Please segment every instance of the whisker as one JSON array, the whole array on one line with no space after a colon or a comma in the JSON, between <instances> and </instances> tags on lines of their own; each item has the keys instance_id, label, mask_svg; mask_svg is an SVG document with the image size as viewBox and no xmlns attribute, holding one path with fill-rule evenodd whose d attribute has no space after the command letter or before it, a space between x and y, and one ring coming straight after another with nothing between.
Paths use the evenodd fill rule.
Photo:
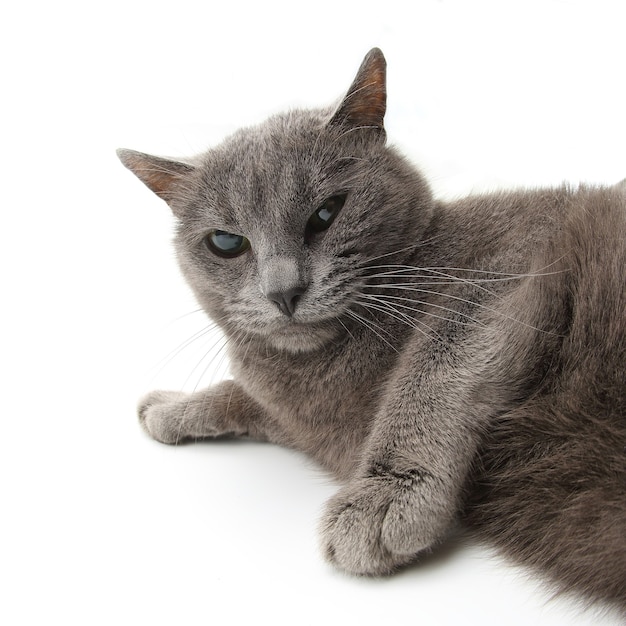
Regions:
<instances>
[{"instance_id":1,"label":"whisker","mask_svg":"<svg viewBox=\"0 0 626 626\"><path fill-rule=\"evenodd\" d=\"M450 294L443 294L439 292L431 290L419 288L403 287L402 290L411 291L448 298L474 306L490 312L500 317L516 323L541 333L552 334L556 334L551 331L545 330L529 324L485 304ZM456 313L472 319L470 316L454 309L447 309ZM483 322L474 321L484 326ZM439 305L429 304L431 306L437 306ZM392 286L387 287L392 288Z\"/></svg>"},{"instance_id":2,"label":"whisker","mask_svg":"<svg viewBox=\"0 0 626 626\"><path fill-rule=\"evenodd\" d=\"M348 309L346 313L355 319L367 328L373 332L385 343L396 352L399 351L381 335L376 329L377 328L391 337L393 336L383 328L373 322L366 320L351 309Z\"/></svg>"},{"instance_id":3,"label":"whisker","mask_svg":"<svg viewBox=\"0 0 626 626\"><path fill-rule=\"evenodd\" d=\"M527 278L545 277L562 273L564 270L552 272L543 272L547 267L532 273L509 273L485 270L479 270L466 268L426 267L388 264L388 265L369 266L368 269L388 269L388 271L380 272L376 274L368 274L368 278L380 278L384 277L399 278L416 278L425 279L432 278L431 273L437 277L447 279L447 282L440 284L450 284L455 282L475 284L485 282L497 282ZM496 278L471 278L460 276L455 276L442 270L488 274ZM413 271L417 271L417 274L409 274Z\"/></svg>"},{"instance_id":4,"label":"whisker","mask_svg":"<svg viewBox=\"0 0 626 626\"><path fill-rule=\"evenodd\" d=\"M186 406L183 410L178 432L177 443L180 441L183 427L191 406L193 397L196 393L200 384L204 378L207 372L215 363L216 359L219 359L213 370L213 375L207 386L210 387L214 382L214 378L217 372L221 370L227 355L225 348L229 345L230 339L224 335L220 335L200 359L191 371L183 384L183 389L206 358L212 355L199 376L188 398ZM206 404L210 394L206 393L202 399L202 409L196 410L196 414L201 413L210 416L214 399L212 399L210 404L207 408ZM224 343L215 351L220 342Z\"/></svg>"},{"instance_id":5,"label":"whisker","mask_svg":"<svg viewBox=\"0 0 626 626\"><path fill-rule=\"evenodd\" d=\"M417 285L426 286L451 284L467 284L479 289L493 297L500 298L500 296L493 291L483 286L479 283L488 282L492 282L500 279L471 279L460 277L437 271L432 268L418 268L422 271L435 273L438 278L443 278L445 282L439 282L429 281L424 285L424 283L414 283ZM404 266L404 268L396 271L397 273L390 274L386 276L380 276L387 278L396 278L400 272L403 278L410 277L407 273L409 266ZM502 274L503 278L499 280L509 280L518 279L520 275L508 275ZM419 274L415 277L429 279L428 275ZM412 284L402 285L408 289ZM398 283L393 283L389 286L399 286ZM482 272L482 270L477 271Z\"/></svg>"},{"instance_id":6,"label":"whisker","mask_svg":"<svg viewBox=\"0 0 626 626\"><path fill-rule=\"evenodd\" d=\"M358 301L360 305L366 308L371 308L379 311L401 322L423 334L427 338L432 339L431 333L435 334L440 342L443 342L443 338L431 327L423 321L412 318L408 315L402 312L397 310L394 306L389 303L378 300L376 305L371 302ZM419 327L417 324L424 326L428 329L428 332Z\"/></svg>"},{"instance_id":7,"label":"whisker","mask_svg":"<svg viewBox=\"0 0 626 626\"><path fill-rule=\"evenodd\" d=\"M440 238L443 235L436 235L428 239L423 240L400 249L380 255L374 257L370 257L367 261L367 263L383 258L394 255L399 254L427 245Z\"/></svg>"},{"instance_id":8,"label":"whisker","mask_svg":"<svg viewBox=\"0 0 626 626\"><path fill-rule=\"evenodd\" d=\"M217 326L215 323L211 323L198 331L181 343L158 362L154 367L153 380L161 374L165 368L169 366L173 360L183 352L187 348L193 344L198 339L211 333Z\"/></svg>"},{"instance_id":9,"label":"whisker","mask_svg":"<svg viewBox=\"0 0 626 626\"><path fill-rule=\"evenodd\" d=\"M342 318L337 318L337 320L341 326L345 329L348 335L354 340L356 339L354 337L348 328L343 322L341 319Z\"/></svg>"},{"instance_id":10,"label":"whisker","mask_svg":"<svg viewBox=\"0 0 626 626\"><path fill-rule=\"evenodd\" d=\"M178 322L186 318L199 313L203 315L203 317L206 317L206 314L203 308L197 308L181 315L177 317L172 320L174 322ZM216 323L212 323L213 326L216 326Z\"/></svg>"},{"instance_id":11,"label":"whisker","mask_svg":"<svg viewBox=\"0 0 626 626\"><path fill-rule=\"evenodd\" d=\"M223 334L216 338L216 339L194 367L193 367L183 384L183 388L187 385L192 377L197 371L205 360L209 357L209 359L193 387L193 392L196 392L204 376L210 367L214 364L216 359L220 356L220 361L218 365L222 364L225 353L225 349L228 343L228 340Z\"/></svg>"},{"instance_id":12,"label":"whisker","mask_svg":"<svg viewBox=\"0 0 626 626\"><path fill-rule=\"evenodd\" d=\"M471 322L464 322L436 314L419 308L415 308L395 302L393 305L399 307L416 312L445 321L453 322L460 325L486 327L484 323L460 311L447 307L424 301L381 294L377 296L370 294L363 294L363 297L368 297L380 302L379 298L387 299L397 300L423 305L427 307L434 307L468 319Z\"/></svg>"}]
</instances>

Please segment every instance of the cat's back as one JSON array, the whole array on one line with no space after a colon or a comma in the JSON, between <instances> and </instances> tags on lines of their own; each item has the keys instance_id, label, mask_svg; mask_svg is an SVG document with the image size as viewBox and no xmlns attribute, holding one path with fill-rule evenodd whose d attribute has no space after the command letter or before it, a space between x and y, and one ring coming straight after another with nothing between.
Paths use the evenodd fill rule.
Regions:
<instances>
[{"instance_id":1,"label":"cat's back","mask_svg":"<svg viewBox=\"0 0 626 626\"><path fill-rule=\"evenodd\" d=\"M626 341L626 291L623 286L626 273L626 183L608 187L586 186L572 187L565 185L559 187L472 195L456 201L437 203L431 232L426 234L433 239L430 249L424 250L426 258L419 260L422 264L452 268L470 268L476 272L463 274L464 278L502 279L492 281L487 289L474 289L474 296L480 300L490 300L490 304L500 309L499 298L508 294L510 298L506 314L516 318L530 301L543 308L562 309L561 316L569 316L575 309L578 320L583 319L601 336L589 336L589 341L619 343ZM543 327L545 317L540 310L526 320L528 324ZM520 280L505 280L517 274Z\"/></svg>"},{"instance_id":2,"label":"cat's back","mask_svg":"<svg viewBox=\"0 0 626 626\"><path fill-rule=\"evenodd\" d=\"M614 422L619 423L623 436L626 432L626 256L626 192L622 186L608 188L581 188L577 195L577 202L566 218L562 232L554 244L554 253L561 255L565 267L564 286L569 297L570 321L567 336L563 344L563 357L571 393L571 401L583 410L589 403L589 414L612 416Z\"/></svg>"},{"instance_id":3,"label":"cat's back","mask_svg":"<svg viewBox=\"0 0 626 626\"><path fill-rule=\"evenodd\" d=\"M536 242L529 252L537 267L551 265L552 273L526 290L516 304L560 325L558 333L534 335L547 338L538 345L551 345L541 356L539 381L524 402L494 419L485 440L468 511L468 520L517 560L535 565L561 579L563 589L576 588L590 597L623 598L626 555L626 278L626 192L623 186L603 188L583 187L566 191L553 227L527 240Z\"/></svg>"},{"instance_id":4,"label":"cat's back","mask_svg":"<svg viewBox=\"0 0 626 626\"><path fill-rule=\"evenodd\" d=\"M563 240L563 245L576 245L576 239L585 248L592 246L602 249L605 245L604 239L613 237L615 244L619 245L619 234L623 238L626 215L626 181L612 187L562 186L549 188L525 189L471 195L457 200L438 203L435 218L436 228L446 235L442 238L447 242L439 252L445 254L449 245L451 255L465 255L467 262L465 266L471 267L470 261L488 264L488 258L496 258L502 253L518 252L522 262L537 254L569 233L570 241Z\"/></svg>"}]
</instances>

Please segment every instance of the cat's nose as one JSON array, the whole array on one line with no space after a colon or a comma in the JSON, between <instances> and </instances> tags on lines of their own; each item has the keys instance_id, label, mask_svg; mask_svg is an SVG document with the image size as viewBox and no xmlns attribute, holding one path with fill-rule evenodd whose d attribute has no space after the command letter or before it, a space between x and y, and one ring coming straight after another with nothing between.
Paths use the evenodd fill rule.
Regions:
<instances>
[{"instance_id":1,"label":"cat's nose","mask_svg":"<svg viewBox=\"0 0 626 626\"><path fill-rule=\"evenodd\" d=\"M305 288L297 286L289 289L285 291L281 291L268 293L266 297L277 304L281 312L289 317L293 316L298 301L301 295L305 292Z\"/></svg>"}]
</instances>

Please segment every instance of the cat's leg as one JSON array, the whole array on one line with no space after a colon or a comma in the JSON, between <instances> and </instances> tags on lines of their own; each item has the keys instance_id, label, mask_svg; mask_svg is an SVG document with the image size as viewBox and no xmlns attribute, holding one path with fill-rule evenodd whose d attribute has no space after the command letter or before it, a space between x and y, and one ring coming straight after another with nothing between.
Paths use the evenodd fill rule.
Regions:
<instances>
[{"instance_id":1,"label":"cat's leg","mask_svg":"<svg viewBox=\"0 0 626 626\"><path fill-rule=\"evenodd\" d=\"M443 539L454 523L461 503L462 489L478 444L478 429L469 426L477 420L478 407L472 408L471 386L452 370L441 366L419 376L412 373L420 370L404 367L388 389L387 400L381 408L363 452L361 463L354 477L328 504L322 525L324 550L328 559L342 569L359 574L383 574L411 561L420 553Z\"/></svg>"},{"instance_id":2,"label":"cat's leg","mask_svg":"<svg viewBox=\"0 0 626 626\"><path fill-rule=\"evenodd\" d=\"M227 380L201 391L191 394L181 392L159 391L151 392L141 400L138 409L139 419L143 429L155 439L163 443L174 444L187 439L207 438L225 436L248 436L262 441L268 438L264 428L265 416L261 408L243 392L241 388L232 380Z\"/></svg>"}]
</instances>

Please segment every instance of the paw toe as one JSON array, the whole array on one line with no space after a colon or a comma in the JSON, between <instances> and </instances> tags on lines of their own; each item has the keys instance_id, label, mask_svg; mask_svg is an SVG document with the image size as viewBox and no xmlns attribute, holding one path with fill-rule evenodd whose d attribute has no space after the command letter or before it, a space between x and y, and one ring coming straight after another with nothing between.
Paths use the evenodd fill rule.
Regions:
<instances>
[{"instance_id":1,"label":"paw toe","mask_svg":"<svg viewBox=\"0 0 626 626\"><path fill-rule=\"evenodd\" d=\"M138 415L141 426L151 437L162 443L173 444L181 440L180 424L177 418L177 405L184 394L178 392L154 391L143 397L138 406Z\"/></svg>"},{"instance_id":2,"label":"paw toe","mask_svg":"<svg viewBox=\"0 0 626 626\"><path fill-rule=\"evenodd\" d=\"M327 559L341 569L354 574L385 575L390 573L410 560L405 554L393 554L382 541L381 531L389 505L382 491L376 489L372 490L361 489L359 493L340 494L330 502L323 526L324 553Z\"/></svg>"},{"instance_id":3,"label":"paw toe","mask_svg":"<svg viewBox=\"0 0 626 626\"><path fill-rule=\"evenodd\" d=\"M323 524L324 551L327 559L345 571L357 574L387 574L415 559L418 554L428 549L442 537L451 519L450 507L445 506L445 499L438 500L428 491L424 491L422 484L373 479L344 489L330 501Z\"/></svg>"}]
</instances>

